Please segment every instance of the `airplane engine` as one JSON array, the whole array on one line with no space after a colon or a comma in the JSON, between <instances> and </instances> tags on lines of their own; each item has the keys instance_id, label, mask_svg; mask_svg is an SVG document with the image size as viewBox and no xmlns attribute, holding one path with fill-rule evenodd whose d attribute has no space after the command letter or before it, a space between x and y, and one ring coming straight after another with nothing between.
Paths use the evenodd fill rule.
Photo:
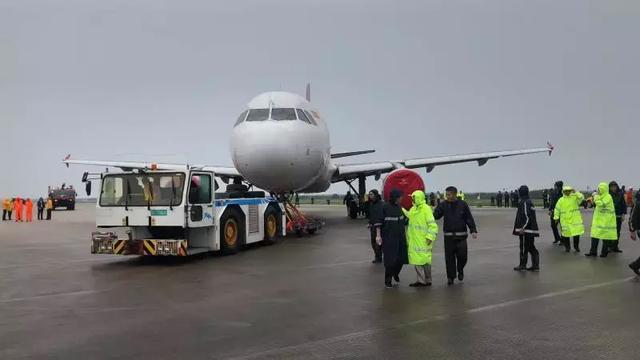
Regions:
<instances>
[{"instance_id":1,"label":"airplane engine","mask_svg":"<svg viewBox=\"0 0 640 360\"><path fill-rule=\"evenodd\" d=\"M425 185L420 175L415 171L408 169L396 169L390 173L383 181L383 197L387 202L389 199L389 195L393 189L397 189L401 191L403 195L401 203L402 207L408 210L411 208L412 204L411 194L417 190L425 191Z\"/></svg>"}]
</instances>

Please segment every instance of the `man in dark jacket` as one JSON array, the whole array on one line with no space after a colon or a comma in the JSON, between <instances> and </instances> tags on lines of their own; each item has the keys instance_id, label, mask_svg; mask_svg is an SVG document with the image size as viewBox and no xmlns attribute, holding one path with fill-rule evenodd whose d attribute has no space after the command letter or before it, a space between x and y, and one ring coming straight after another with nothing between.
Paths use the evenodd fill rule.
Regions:
<instances>
[{"instance_id":1,"label":"man in dark jacket","mask_svg":"<svg viewBox=\"0 0 640 360\"><path fill-rule=\"evenodd\" d=\"M40 220L44 220L43 211L44 213L45 204L44 199L41 197L40 197L37 202L37 219Z\"/></svg>"},{"instance_id":2,"label":"man in dark jacket","mask_svg":"<svg viewBox=\"0 0 640 360\"><path fill-rule=\"evenodd\" d=\"M563 181L556 181L554 185L554 189L552 191L550 195L549 208L549 214L551 225L552 233L553 231L554 240L553 244L557 244L562 245L562 241L560 234L558 230L558 224L553 220L554 214L555 206L559 199L563 196L562 189L564 185Z\"/></svg>"},{"instance_id":3,"label":"man in dark jacket","mask_svg":"<svg viewBox=\"0 0 640 360\"><path fill-rule=\"evenodd\" d=\"M517 208L519 204L519 197L517 189L516 191L515 189L512 193L511 199L511 203L513 208Z\"/></svg>"},{"instance_id":4,"label":"man in dark jacket","mask_svg":"<svg viewBox=\"0 0 640 360\"><path fill-rule=\"evenodd\" d=\"M633 209L632 209L629 221L629 230L631 234L631 239L635 241L640 235L640 211L639 204L637 201ZM633 262L629 266L636 275L640 276L640 257Z\"/></svg>"},{"instance_id":5,"label":"man in dark jacket","mask_svg":"<svg viewBox=\"0 0 640 360\"><path fill-rule=\"evenodd\" d=\"M502 207L503 199L503 195L501 191L498 191L497 198L497 205L498 207Z\"/></svg>"},{"instance_id":6,"label":"man in dark jacket","mask_svg":"<svg viewBox=\"0 0 640 360\"><path fill-rule=\"evenodd\" d=\"M514 225L513 235L519 236L520 246L520 261L518 266L513 269L517 271L539 271L539 253L535 247L534 242L535 237L539 237L539 229L537 223L536 215L533 204L529 197L529 190L526 185L522 185L518 190L520 199ZM531 254L532 266L527 269L528 255Z\"/></svg>"},{"instance_id":7,"label":"man in dark jacket","mask_svg":"<svg viewBox=\"0 0 640 360\"><path fill-rule=\"evenodd\" d=\"M385 269L385 288L393 288L392 279L399 283L399 274L402 269L403 264L408 263L408 256L406 235L405 231L406 223L406 219L400 205L402 194L399 190L395 189L390 192L389 201L383 205L380 219L381 225L379 228L376 239L377 243L382 247Z\"/></svg>"},{"instance_id":8,"label":"man in dark jacket","mask_svg":"<svg viewBox=\"0 0 640 360\"><path fill-rule=\"evenodd\" d=\"M368 224L370 232L371 245L374 252L374 259L371 263L382 263L382 251L381 246L377 244L376 238L378 233L378 229L382 226L382 221L383 217L382 214L384 203L381 198L378 190L374 189L369 192L368 196L369 200L368 203L370 204L368 220Z\"/></svg>"},{"instance_id":9,"label":"man in dark jacket","mask_svg":"<svg viewBox=\"0 0 640 360\"><path fill-rule=\"evenodd\" d=\"M546 189L544 189L542 193L543 201L543 208L547 209L549 205L548 200L548 190Z\"/></svg>"},{"instance_id":10,"label":"man in dark jacket","mask_svg":"<svg viewBox=\"0 0 640 360\"><path fill-rule=\"evenodd\" d=\"M610 243L613 246L608 250L613 252L620 253L622 252L619 247L619 243L622 224L627 213L627 206L624 197L624 193L620 190L619 185L614 181L609 182L609 192L613 199L615 210L617 225L617 236L618 240Z\"/></svg>"},{"instance_id":11,"label":"man in dark jacket","mask_svg":"<svg viewBox=\"0 0 640 360\"><path fill-rule=\"evenodd\" d=\"M510 208L510 196L509 191L505 191L504 194L504 207L508 208L509 206Z\"/></svg>"},{"instance_id":12,"label":"man in dark jacket","mask_svg":"<svg viewBox=\"0 0 640 360\"><path fill-rule=\"evenodd\" d=\"M437 206L433 213L435 219L437 220L444 217L443 231L444 235L445 255L448 285L452 285L456 276L456 270L458 280L463 282L464 276L464 268L467 262L467 227L471 233L473 238L477 239L477 229L472 215L466 202L457 198L457 189L452 186L446 187L446 201Z\"/></svg>"}]
</instances>

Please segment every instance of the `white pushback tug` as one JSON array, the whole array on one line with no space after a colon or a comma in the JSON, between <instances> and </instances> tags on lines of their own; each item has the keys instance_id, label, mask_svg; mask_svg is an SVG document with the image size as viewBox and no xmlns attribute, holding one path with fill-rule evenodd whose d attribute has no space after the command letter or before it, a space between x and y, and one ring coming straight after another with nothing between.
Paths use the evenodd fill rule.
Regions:
<instances>
[{"instance_id":1,"label":"white pushback tug","mask_svg":"<svg viewBox=\"0 0 640 360\"><path fill-rule=\"evenodd\" d=\"M220 251L227 254L237 252L243 245L263 241L274 244L284 233L285 218L283 208L277 200L260 192L237 188L244 185L233 184L227 185L227 192L216 192L217 186L214 173L185 166L185 170L156 171L152 167L151 171L139 170L100 174L101 184L96 207L96 224L98 231L92 233L92 254L105 254L157 256L186 256L203 252Z\"/></svg>"}]
</instances>

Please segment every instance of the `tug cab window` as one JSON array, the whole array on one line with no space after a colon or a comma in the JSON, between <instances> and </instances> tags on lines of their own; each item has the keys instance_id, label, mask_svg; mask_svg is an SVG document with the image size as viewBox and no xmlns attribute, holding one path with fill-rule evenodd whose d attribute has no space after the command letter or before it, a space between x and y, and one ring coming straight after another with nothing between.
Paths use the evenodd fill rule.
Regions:
<instances>
[{"instance_id":1,"label":"tug cab window","mask_svg":"<svg viewBox=\"0 0 640 360\"><path fill-rule=\"evenodd\" d=\"M268 108L266 109L253 109L249 110L249 112L246 118L246 121L264 121L268 119L269 117L269 110Z\"/></svg>"},{"instance_id":2,"label":"tug cab window","mask_svg":"<svg viewBox=\"0 0 640 360\"><path fill-rule=\"evenodd\" d=\"M271 113L271 119L274 120L278 121L289 120L297 120L296 115L295 109L291 108L272 108Z\"/></svg>"},{"instance_id":3,"label":"tug cab window","mask_svg":"<svg viewBox=\"0 0 640 360\"><path fill-rule=\"evenodd\" d=\"M189 203L194 204L207 204L211 203L212 198L211 189L211 179L210 175L204 174L192 174L191 181L189 191Z\"/></svg>"}]
</instances>

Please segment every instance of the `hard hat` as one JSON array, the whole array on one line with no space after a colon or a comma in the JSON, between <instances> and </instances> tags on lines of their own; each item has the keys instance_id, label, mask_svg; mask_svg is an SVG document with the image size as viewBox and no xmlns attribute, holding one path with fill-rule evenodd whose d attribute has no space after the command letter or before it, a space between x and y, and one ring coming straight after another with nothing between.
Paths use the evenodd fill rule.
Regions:
<instances>
[{"instance_id":1,"label":"hard hat","mask_svg":"<svg viewBox=\"0 0 640 360\"><path fill-rule=\"evenodd\" d=\"M565 191L571 191L575 190L571 187L572 186L566 185L565 186L564 185L562 189L563 193Z\"/></svg>"}]
</instances>

